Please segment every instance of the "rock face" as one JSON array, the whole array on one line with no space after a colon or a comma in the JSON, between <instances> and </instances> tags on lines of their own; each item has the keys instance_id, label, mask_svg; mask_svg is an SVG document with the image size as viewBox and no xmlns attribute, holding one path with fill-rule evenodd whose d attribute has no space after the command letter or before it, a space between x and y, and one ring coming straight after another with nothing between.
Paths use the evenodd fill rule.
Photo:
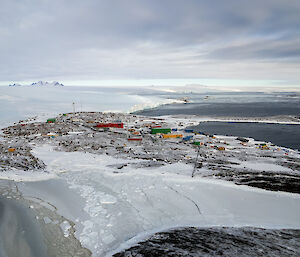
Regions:
<instances>
[{"instance_id":1,"label":"rock face","mask_svg":"<svg viewBox=\"0 0 300 257\"><path fill-rule=\"evenodd\" d=\"M163 256L192 256L196 257L209 256L299 256L300 252L299 230L291 230L285 229L281 230L277 230L254 228L249 227L239 228L222 227L218 228L201 228L189 227L162 232L152 235L149 239L121 252L114 255L114 257L137 256L141 257L146 256L156 257Z\"/></svg>"}]
</instances>

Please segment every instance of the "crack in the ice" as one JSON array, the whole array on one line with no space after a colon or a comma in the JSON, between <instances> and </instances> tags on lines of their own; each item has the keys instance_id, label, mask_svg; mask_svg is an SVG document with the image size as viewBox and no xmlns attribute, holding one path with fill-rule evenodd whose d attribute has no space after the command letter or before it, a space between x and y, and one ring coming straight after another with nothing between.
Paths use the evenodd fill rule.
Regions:
<instances>
[{"instance_id":1,"label":"crack in the ice","mask_svg":"<svg viewBox=\"0 0 300 257\"><path fill-rule=\"evenodd\" d=\"M16 189L16 193L17 193L19 197L22 197L22 195L20 191L19 190L17 183L14 183L14 185Z\"/></svg>"},{"instance_id":2,"label":"crack in the ice","mask_svg":"<svg viewBox=\"0 0 300 257\"><path fill-rule=\"evenodd\" d=\"M198 211L200 215L202 215L201 211L198 205L194 200L183 194L178 191L172 187L168 185L167 186L168 188L173 191L185 198L187 199L194 204Z\"/></svg>"},{"instance_id":3,"label":"crack in the ice","mask_svg":"<svg viewBox=\"0 0 300 257\"><path fill-rule=\"evenodd\" d=\"M140 218L146 222L147 222L152 225L152 223L142 215L140 210L133 205L129 200L128 198L122 197L120 198L124 201L134 209L137 213Z\"/></svg>"},{"instance_id":4,"label":"crack in the ice","mask_svg":"<svg viewBox=\"0 0 300 257\"><path fill-rule=\"evenodd\" d=\"M146 199L150 206L151 204L152 208L154 208L153 202L150 199L147 193L142 189L140 189L141 191L144 195ZM158 210L166 216L170 218L170 219L174 218L162 209L160 208L159 208L156 206L155 208ZM162 224L164 223L162 218L163 217L159 216L158 217Z\"/></svg>"},{"instance_id":5,"label":"crack in the ice","mask_svg":"<svg viewBox=\"0 0 300 257\"><path fill-rule=\"evenodd\" d=\"M153 203L152 202L146 193L143 189L140 189L141 191L144 195L146 199L150 206L151 205L153 208Z\"/></svg>"}]
</instances>

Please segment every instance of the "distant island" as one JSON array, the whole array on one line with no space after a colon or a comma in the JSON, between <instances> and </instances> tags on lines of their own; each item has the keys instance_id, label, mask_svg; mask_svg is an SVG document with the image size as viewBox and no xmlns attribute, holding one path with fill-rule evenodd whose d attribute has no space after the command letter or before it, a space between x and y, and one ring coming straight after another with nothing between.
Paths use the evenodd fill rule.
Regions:
<instances>
[{"instance_id":1,"label":"distant island","mask_svg":"<svg viewBox=\"0 0 300 257\"><path fill-rule=\"evenodd\" d=\"M29 85L30 86L44 86L42 87L47 86L64 86L63 84L56 81L51 82L43 81L37 81L39 82L35 82ZM12 87L20 86L24 86L18 83L13 83L15 84L11 84L8 86L14 86ZM28 86L27 84L26 86Z\"/></svg>"}]
</instances>

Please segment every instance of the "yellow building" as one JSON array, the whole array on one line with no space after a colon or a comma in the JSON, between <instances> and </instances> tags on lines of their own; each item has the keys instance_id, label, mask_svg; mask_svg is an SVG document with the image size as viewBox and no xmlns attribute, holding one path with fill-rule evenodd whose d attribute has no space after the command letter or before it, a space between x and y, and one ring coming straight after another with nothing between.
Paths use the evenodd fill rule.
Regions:
<instances>
[{"instance_id":1,"label":"yellow building","mask_svg":"<svg viewBox=\"0 0 300 257\"><path fill-rule=\"evenodd\" d=\"M163 138L166 138L164 139L169 138L181 138L184 136L181 134L163 134Z\"/></svg>"}]
</instances>

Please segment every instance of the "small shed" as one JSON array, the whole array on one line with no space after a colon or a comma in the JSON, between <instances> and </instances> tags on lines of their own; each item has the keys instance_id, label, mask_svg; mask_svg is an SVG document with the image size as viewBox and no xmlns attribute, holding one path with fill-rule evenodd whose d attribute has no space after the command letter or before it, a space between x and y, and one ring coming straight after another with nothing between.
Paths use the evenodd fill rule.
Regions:
<instances>
[{"instance_id":1,"label":"small shed","mask_svg":"<svg viewBox=\"0 0 300 257\"><path fill-rule=\"evenodd\" d=\"M138 138L128 138L128 141L142 141L142 138L140 137L136 137Z\"/></svg>"}]
</instances>

